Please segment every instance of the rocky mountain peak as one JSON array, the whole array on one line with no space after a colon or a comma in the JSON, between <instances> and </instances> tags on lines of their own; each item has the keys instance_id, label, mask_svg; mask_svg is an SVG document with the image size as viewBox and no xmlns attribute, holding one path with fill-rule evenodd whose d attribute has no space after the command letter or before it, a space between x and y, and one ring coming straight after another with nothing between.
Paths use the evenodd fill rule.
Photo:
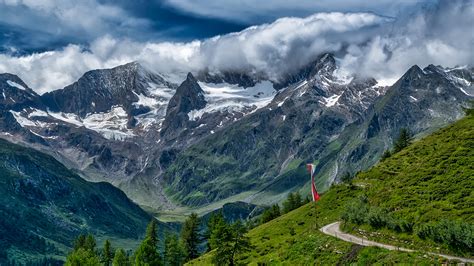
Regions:
<instances>
[{"instance_id":1,"label":"rocky mountain peak","mask_svg":"<svg viewBox=\"0 0 474 266\"><path fill-rule=\"evenodd\" d=\"M176 93L171 99L168 106L167 112L167 116L171 113L175 112L180 113L188 113L189 111L197 109L198 110L204 108L206 104L206 101L204 96L204 92L198 83L196 78L194 77L192 73L188 73L185 81L176 89Z\"/></svg>"},{"instance_id":2,"label":"rocky mountain peak","mask_svg":"<svg viewBox=\"0 0 474 266\"><path fill-rule=\"evenodd\" d=\"M6 109L19 110L25 106L29 106L40 107L39 95L35 93L32 89L27 86L26 83L17 76L13 74L8 73L0 74L0 109Z\"/></svg>"},{"instance_id":3,"label":"rocky mountain peak","mask_svg":"<svg viewBox=\"0 0 474 266\"><path fill-rule=\"evenodd\" d=\"M43 100L51 110L60 112L73 113L83 117L91 113L109 112L113 106L121 106L126 110L128 114L132 114L133 103L139 101L138 95L149 95L148 88L152 85L157 85L174 88L176 86L168 82L161 76L148 70L136 62L126 64L109 69L104 69L88 71L77 81L61 90L53 91L42 95Z\"/></svg>"},{"instance_id":4,"label":"rocky mountain peak","mask_svg":"<svg viewBox=\"0 0 474 266\"><path fill-rule=\"evenodd\" d=\"M192 73L188 73L186 78L176 90L176 92L173 97L169 101L163 126L161 133L162 136L170 135L176 135L171 133L172 132L180 131L188 123L189 119L188 113L193 110L200 110L206 106L207 102L204 96L204 92L193 75Z\"/></svg>"},{"instance_id":5,"label":"rocky mountain peak","mask_svg":"<svg viewBox=\"0 0 474 266\"><path fill-rule=\"evenodd\" d=\"M255 86L258 81L258 79L252 76L247 73L236 71L225 71L215 74L211 73L207 70L197 73L197 79L203 82L208 83L216 83L214 84L222 83L226 83L240 86L246 88Z\"/></svg>"},{"instance_id":6,"label":"rocky mountain peak","mask_svg":"<svg viewBox=\"0 0 474 266\"><path fill-rule=\"evenodd\" d=\"M308 64L295 72L287 74L278 81L274 83L274 88L278 90L301 81L309 79L316 78L320 75L330 77L336 68L336 63L335 59L333 55L329 53L324 53Z\"/></svg>"},{"instance_id":7,"label":"rocky mountain peak","mask_svg":"<svg viewBox=\"0 0 474 266\"><path fill-rule=\"evenodd\" d=\"M312 72L311 70L310 76L319 75L331 75L336 68L336 63L335 59L333 55L329 53L325 53L317 58L312 65L313 67Z\"/></svg>"}]
</instances>

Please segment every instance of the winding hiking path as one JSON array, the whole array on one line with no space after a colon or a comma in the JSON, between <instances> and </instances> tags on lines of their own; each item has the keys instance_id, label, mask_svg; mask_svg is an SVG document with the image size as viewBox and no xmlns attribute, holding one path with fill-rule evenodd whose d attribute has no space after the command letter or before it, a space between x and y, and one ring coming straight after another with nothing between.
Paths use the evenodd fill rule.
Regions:
<instances>
[{"instance_id":1,"label":"winding hiking path","mask_svg":"<svg viewBox=\"0 0 474 266\"><path fill-rule=\"evenodd\" d=\"M344 241L364 246L375 246L383 248L390 250L396 250L408 252L414 252L415 250L385 244L372 241L353 235L340 231L340 222L335 222L325 226L320 229L320 231L327 235L333 236ZM457 260L466 263L474 263L474 259L465 258L436 253L430 252L424 252L431 255L443 257L449 260Z\"/></svg>"}]
</instances>

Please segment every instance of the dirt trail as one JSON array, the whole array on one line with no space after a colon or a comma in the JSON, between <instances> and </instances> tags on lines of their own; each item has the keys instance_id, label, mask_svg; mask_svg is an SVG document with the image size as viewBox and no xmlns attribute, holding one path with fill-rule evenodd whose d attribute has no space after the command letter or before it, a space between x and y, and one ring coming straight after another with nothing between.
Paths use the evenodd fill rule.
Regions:
<instances>
[{"instance_id":1,"label":"dirt trail","mask_svg":"<svg viewBox=\"0 0 474 266\"><path fill-rule=\"evenodd\" d=\"M345 241L364 246L375 246L383 248L390 250L396 250L408 252L414 252L415 250L395 246L376 242L372 241L353 235L340 231L340 222L334 222L323 227L319 230L323 233L337 238ZM452 256L444 254L435 253L429 252L424 252L431 255L443 257L449 260L455 260L460 261L466 263L474 263L474 259L465 258Z\"/></svg>"}]
</instances>

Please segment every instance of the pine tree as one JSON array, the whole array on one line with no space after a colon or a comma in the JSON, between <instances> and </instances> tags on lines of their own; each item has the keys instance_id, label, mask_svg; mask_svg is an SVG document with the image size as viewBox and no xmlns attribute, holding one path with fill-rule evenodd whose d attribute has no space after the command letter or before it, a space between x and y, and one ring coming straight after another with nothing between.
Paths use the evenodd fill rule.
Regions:
<instances>
[{"instance_id":1,"label":"pine tree","mask_svg":"<svg viewBox=\"0 0 474 266\"><path fill-rule=\"evenodd\" d=\"M79 249L74 251L68 255L66 261L65 265L68 266L79 266L86 265L91 266L100 265L100 260L96 253L90 250L87 250L83 248L79 248Z\"/></svg>"},{"instance_id":2,"label":"pine tree","mask_svg":"<svg viewBox=\"0 0 474 266\"><path fill-rule=\"evenodd\" d=\"M273 206L264 211L260 218L260 224L262 224L272 220L280 216L281 214L280 208L278 204L274 204Z\"/></svg>"},{"instance_id":3,"label":"pine tree","mask_svg":"<svg viewBox=\"0 0 474 266\"><path fill-rule=\"evenodd\" d=\"M213 233L213 237L218 241L215 241L219 243L216 249L215 254L213 258L213 262L218 265L227 265L234 266L237 255L250 250L251 246L249 238L245 234L247 233L247 229L240 220L232 225L225 223L219 225Z\"/></svg>"},{"instance_id":4,"label":"pine tree","mask_svg":"<svg viewBox=\"0 0 474 266\"><path fill-rule=\"evenodd\" d=\"M303 202L300 194L298 193L300 192L291 193L291 191L288 195L287 199L284 203L283 201L283 209L284 213L287 213L293 210L302 206Z\"/></svg>"},{"instance_id":5,"label":"pine tree","mask_svg":"<svg viewBox=\"0 0 474 266\"><path fill-rule=\"evenodd\" d=\"M175 234L167 234L165 238L165 249L164 264L168 266L176 266L183 265L185 257L185 253L181 243L178 238Z\"/></svg>"},{"instance_id":6,"label":"pine tree","mask_svg":"<svg viewBox=\"0 0 474 266\"><path fill-rule=\"evenodd\" d=\"M114 256L112 264L114 266L128 266L130 265L129 260L124 250L122 249L117 249Z\"/></svg>"},{"instance_id":7,"label":"pine tree","mask_svg":"<svg viewBox=\"0 0 474 266\"><path fill-rule=\"evenodd\" d=\"M85 245L86 236L82 234L81 234L75 239L74 244L74 248L72 249L77 250L80 248L83 248Z\"/></svg>"},{"instance_id":8,"label":"pine tree","mask_svg":"<svg viewBox=\"0 0 474 266\"><path fill-rule=\"evenodd\" d=\"M299 208L303 203L302 198L299 192L296 192L294 195L294 204L293 209Z\"/></svg>"},{"instance_id":9,"label":"pine tree","mask_svg":"<svg viewBox=\"0 0 474 266\"><path fill-rule=\"evenodd\" d=\"M102 253L102 261L100 262L104 263L105 266L109 266L113 259L114 254L113 254L110 241L108 240L106 240L104 244L104 247Z\"/></svg>"},{"instance_id":10,"label":"pine tree","mask_svg":"<svg viewBox=\"0 0 474 266\"><path fill-rule=\"evenodd\" d=\"M96 243L95 239L93 235L89 234L85 239L84 245L84 249L92 251L95 251Z\"/></svg>"},{"instance_id":11,"label":"pine tree","mask_svg":"<svg viewBox=\"0 0 474 266\"><path fill-rule=\"evenodd\" d=\"M208 240L207 243L207 251L211 251L214 247L215 245L216 244L211 241L212 231L220 224L224 223L225 221L223 215L221 211L219 211L219 212L211 214L211 216L208 222L207 226L207 230L205 234L205 238Z\"/></svg>"},{"instance_id":12,"label":"pine tree","mask_svg":"<svg viewBox=\"0 0 474 266\"><path fill-rule=\"evenodd\" d=\"M162 265L162 261L157 249L158 247L157 228L157 224L154 218L147 227L146 234L145 238L140 245L135 254L135 265L139 266L144 265Z\"/></svg>"},{"instance_id":13,"label":"pine tree","mask_svg":"<svg viewBox=\"0 0 474 266\"><path fill-rule=\"evenodd\" d=\"M157 223L155 219L152 219L150 223L148 225L146 231L146 238L149 238L152 245L157 246L158 244L157 227Z\"/></svg>"},{"instance_id":14,"label":"pine tree","mask_svg":"<svg viewBox=\"0 0 474 266\"><path fill-rule=\"evenodd\" d=\"M395 141L393 150L395 154L411 144L411 136L409 132L406 128L402 128L400 131L398 138Z\"/></svg>"},{"instance_id":15,"label":"pine tree","mask_svg":"<svg viewBox=\"0 0 474 266\"><path fill-rule=\"evenodd\" d=\"M200 238L198 230L199 230L199 219L196 213L192 213L186 220L183 226L181 233L181 237L183 241L184 247L186 254L186 261L188 261L198 257L199 255L198 250L198 246L200 242Z\"/></svg>"},{"instance_id":16,"label":"pine tree","mask_svg":"<svg viewBox=\"0 0 474 266\"><path fill-rule=\"evenodd\" d=\"M353 178L353 176L350 172L346 172L342 175L341 180L344 183L351 183Z\"/></svg>"},{"instance_id":17,"label":"pine tree","mask_svg":"<svg viewBox=\"0 0 474 266\"><path fill-rule=\"evenodd\" d=\"M213 231L212 230L211 240L214 244L212 245L215 250L214 255L212 259L213 263L217 265L229 265L230 257L232 253L232 245L233 239L232 228L228 223L224 221L224 222L217 224Z\"/></svg>"},{"instance_id":18,"label":"pine tree","mask_svg":"<svg viewBox=\"0 0 474 266\"><path fill-rule=\"evenodd\" d=\"M100 265L100 259L96 252L95 247L96 243L94 237L91 235L83 236L85 235L80 235L74 242L74 249L67 257L65 265L69 266L94 265Z\"/></svg>"},{"instance_id":19,"label":"pine tree","mask_svg":"<svg viewBox=\"0 0 474 266\"><path fill-rule=\"evenodd\" d=\"M381 157L382 162L383 161L389 158L389 156L390 158L392 154L391 154L390 150L385 150Z\"/></svg>"},{"instance_id":20,"label":"pine tree","mask_svg":"<svg viewBox=\"0 0 474 266\"><path fill-rule=\"evenodd\" d=\"M287 197L286 201L283 202L283 211L284 213L288 213L289 211L293 210L293 206L295 205L295 198L293 193L291 192L290 192Z\"/></svg>"}]
</instances>

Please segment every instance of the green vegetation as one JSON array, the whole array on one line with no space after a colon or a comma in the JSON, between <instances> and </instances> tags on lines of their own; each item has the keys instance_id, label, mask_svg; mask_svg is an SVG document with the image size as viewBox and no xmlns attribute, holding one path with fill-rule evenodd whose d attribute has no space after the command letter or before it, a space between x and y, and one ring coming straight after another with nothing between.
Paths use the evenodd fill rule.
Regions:
<instances>
[{"instance_id":1,"label":"green vegetation","mask_svg":"<svg viewBox=\"0 0 474 266\"><path fill-rule=\"evenodd\" d=\"M88 232L100 237L102 243L107 237L117 243L117 247L134 248L143 234L150 216L127 198L124 193L110 184L87 182L64 166L52 157L32 149L13 144L0 139L0 217L8 217L8 219L0 219L0 264L25 264L29 265L46 261L50 263L64 261L68 252L72 249L71 243L78 234Z\"/></svg>"},{"instance_id":2,"label":"green vegetation","mask_svg":"<svg viewBox=\"0 0 474 266\"><path fill-rule=\"evenodd\" d=\"M172 234L168 234L165 239L165 243L164 258L165 258L164 265L170 266L174 266L183 265L186 254L182 243L177 236L178 235Z\"/></svg>"},{"instance_id":3,"label":"green vegetation","mask_svg":"<svg viewBox=\"0 0 474 266\"><path fill-rule=\"evenodd\" d=\"M378 241L385 242L387 238L394 237L399 240L399 245L410 247L414 247L466 256L472 256L474 233L473 227L474 215L474 117L471 115L446 128L440 130L400 151L368 171L360 173L355 180L355 184L363 189L361 195L367 199L367 203L359 202L354 202L350 204L364 206L348 206L344 218L347 223L344 228L354 233L364 234ZM368 211L360 211L364 208ZM378 230L378 234L372 233Z\"/></svg>"},{"instance_id":4,"label":"green vegetation","mask_svg":"<svg viewBox=\"0 0 474 266\"><path fill-rule=\"evenodd\" d=\"M262 215L260 217L260 224L262 224L270 221L280 216L281 214L280 208L278 204L275 204L270 207L271 208L266 209Z\"/></svg>"},{"instance_id":5,"label":"green vegetation","mask_svg":"<svg viewBox=\"0 0 474 266\"><path fill-rule=\"evenodd\" d=\"M250 230L248 235L253 249L236 256L237 263L254 265L287 263L302 264L351 264L364 265L376 263L381 265L402 263L407 264L425 265L442 264L445 259L420 253L407 253L384 250L379 248L354 245L323 234L318 229L325 225L342 219L346 230L377 241L424 251L430 251L461 256L473 256L472 239L474 212L474 116L469 116L410 145L403 148L368 171L358 173L352 182L336 185L322 195L320 202L308 204ZM192 265L212 264L215 250L189 263Z\"/></svg>"},{"instance_id":6,"label":"green vegetation","mask_svg":"<svg viewBox=\"0 0 474 266\"><path fill-rule=\"evenodd\" d=\"M176 234L167 234L165 240L163 252L160 252L158 233L157 221L154 219L148 224L145 237L135 252L130 257L121 247L112 252L112 243L108 240L105 241L102 249L96 249L96 241L93 235L79 235L73 243L74 248L68 255L65 265L72 266L90 265L89 266L101 265L128 266L158 266L162 265L171 266L178 266L189 260L199 256L198 246L202 240L198 232L200 221L196 214L191 214L186 221L181 233L181 238L178 238ZM242 253L250 250L250 243L249 239L246 235L247 231L247 227L239 220L232 224L227 223L221 213L213 214L208 222L208 232L206 236L210 250L214 250L213 262L219 265L234 265L236 256Z\"/></svg>"},{"instance_id":7,"label":"green vegetation","mask_svg":"<svg viewBox=\"0 0 474 266\"><path fill-rule=\"evenodd\" d=\"M214 264L219 265L228 265L232 266L236 264L235 260L237 256L244 252L248 252L251 248L250 240L245 234L247 233L247 229L240 220L231 225L223 221L222 223L218 223L212 231L211 236L212 241L211 248L214 249L214 252L212 260Z\"/></svg>"},{"instance_id":8,"label":"green vegetation","mask_svg":"<svg viewBox=\"0 0 474 266\"><path fill-rule=\"evenodd\" d=\"M101 253L102 258L101 262L105 265L103 266L109 266L112 262L114 254L112 253L112 249L110 241L107 239L104 244L104 246L102 254Z\"/></svg>"},{"instance_id":9,"label":"green vegetation","mask_svg":"<svg viewBox=\"0 0 474 266\"><path fill-rule=\"evenodd\" d=\"M283 210L281 210L279 205L275 204L265 210L259 219L259 224L262 224L272 220L280 216L281 214L290 212L291 211L300 207L301 206L310 202L310 197L306 197L303 201L299 192L290 192L287 197L287 198L283 203Z\"/></svg>"},{"instance_id":10,"label":"green vegetation","mask_svg":"<svg viewBox=\"0 0 474 266\"><path fill-rule=\"evenodd\" d=\"M390 157L394 154L399 152L410 145L412 143L412 139L411 135L407 129L403 127L400 131L399 135L393 144L393 149L392 151L388 150L385 150L381 157L381 161L383 161L388 158Z\"/></svg>"},{"instance_id":11,"label":"green vegetation","mask_svg":"<svg viewBox=\"0 0 474 266\"><path fill-rule=\"evenodd\" d=\"M96 241L92 235L80 235L76 240L74 244L74 248L72 252L68 256L65 265L68 266L93 265L100 265L100 260L98 252L96 249Z\"/></svg>"},{"instance_id":12,"label":"green vegetation","mask_svg":"<svg viewBox=\"0 0 474 266\"><path fill-rule=\"evenodd\" d=\"M161 255L158 252L158 246L157 225L156 220L153 219L147 227L146 234L145 238L139 247L135 254L135 265L139 266L154 265L162 265Z\"/></svg>"},{"instance_id":13,"label":"green vegetation","mask_svg":"<svg viewBox=\"0 0 474 266\"><path fill-rule=\"evenodd\" d=\"M183 241L186 257L186 261L199 257L198 248L200 243L199 226L199 219L196 213L192 213L185 222L182 229L181 233L181 237Z\"/></svg>"}]
</instances>

